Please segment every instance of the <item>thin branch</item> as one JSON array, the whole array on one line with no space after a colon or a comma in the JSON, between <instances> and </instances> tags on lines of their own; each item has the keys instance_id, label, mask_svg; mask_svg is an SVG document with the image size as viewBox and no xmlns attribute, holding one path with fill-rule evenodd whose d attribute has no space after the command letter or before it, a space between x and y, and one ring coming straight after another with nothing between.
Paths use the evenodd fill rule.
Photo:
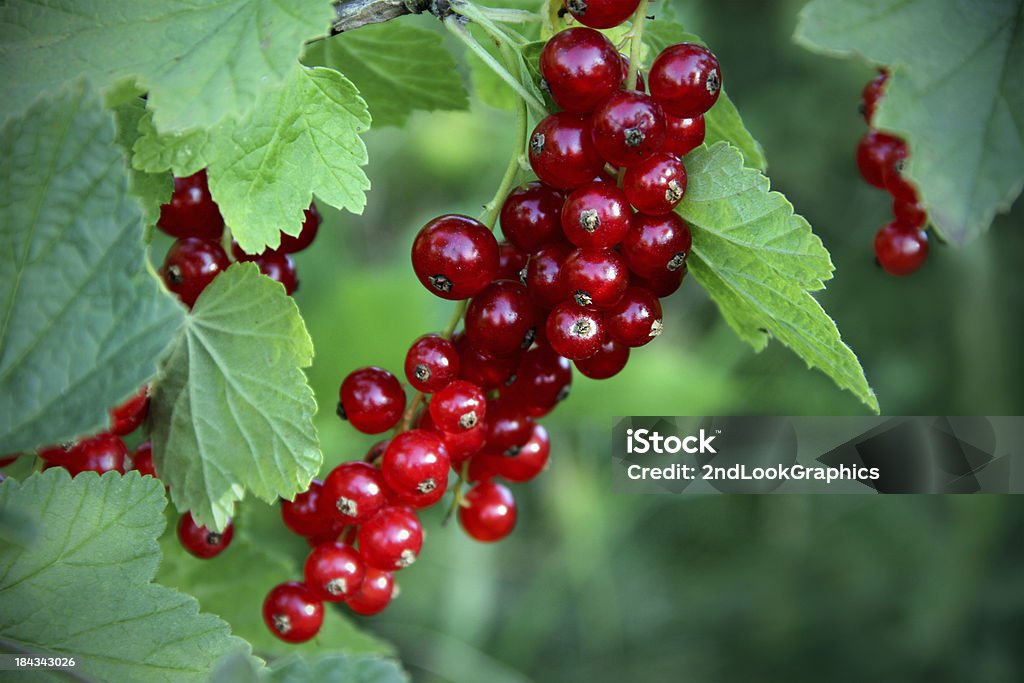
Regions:
<instances>
[{"instance_id":1,"label":"thin branch","mask_svg":"<svg viewBox=\"0 0 1024 683\"><path fill-rule=\"evenodd\" d=\"M429 13L441 19L451 13L447 0L339 0L334 3L335 17L332 28L332 35L355 29L366 25L385 22L405 15L414 14Z\"/></svg>"}]
</instances>

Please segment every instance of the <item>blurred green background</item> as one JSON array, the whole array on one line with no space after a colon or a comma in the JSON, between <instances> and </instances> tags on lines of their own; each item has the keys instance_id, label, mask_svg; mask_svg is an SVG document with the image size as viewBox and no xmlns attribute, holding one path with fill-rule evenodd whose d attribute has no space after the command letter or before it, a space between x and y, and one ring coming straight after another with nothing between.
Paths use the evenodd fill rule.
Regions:
<instances>
[{"instance_id":1,"label":"blurred green background","mask_svg":"<svg viewBox=\"0 0 1024 683\"><path fill-rule=\"evenodd\" d=\"M777 343L756 355L733 335L695 281L689 281L666 305L666 332L656 343L635 352L625 373L602 383L575 376L572 396L545 421L552 435L552 467L535 482L516 488L521 523L510 539L491 547L470 542L455 525L441 528L439 510L426 514L427 544L416 566L398 575L402 596L384 613L360 624L396 644L404 664L419 681L493 682L586 680L789 681L1009 681L1024 676L1023 500L1006 497L718 497L701 500L611 495L608 450L612 415L863 414L864 408ZM801 2L704 1L678 2L678 15L717 52L730 95L768 154L772 183L807 217L832 254L838 273L820 299L862 362L886 414L1024 414L1024 363L1020 349L1024 291L1022 209L998 218L990 234L961 251L937 246L922 273L902 280L885 276L873 263L870 241L891 210L885 196L858 179L853 149L866 127L857 112L859 90L874 72L868 64L831 60L804 52L790 41ZM512 139L512 117L475 103L471 112L418 114L406 129L385 129L368 134L373 188L365 215L329 214L316 246L298 257L301 285L297 297L318 351L310 376L322 409L318 424L328 464L360 457L372 442L333 417L342 376L360 365L379 364L399 373L406 346L419 335L442 327L452 309L419 286L407 260L414 233L427 219L446 211L476 215L498 184ZM428 27L431 18L404 19Z\"/></svg>"}]
</instances>

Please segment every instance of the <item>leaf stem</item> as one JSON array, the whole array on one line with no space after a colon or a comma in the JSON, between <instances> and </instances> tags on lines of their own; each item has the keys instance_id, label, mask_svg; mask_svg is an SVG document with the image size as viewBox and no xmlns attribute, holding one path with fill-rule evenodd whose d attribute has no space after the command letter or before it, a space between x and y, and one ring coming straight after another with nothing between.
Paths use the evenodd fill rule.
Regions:
<instances>
[{"instance_id":1,"label":"leaf stem","mask_svg":"<svg viewBox=\"0 0 1024 683\"><path fill-rule=\"evenodd\" d=\"M480 5L474 5L479 14L490 20L503 23L527 23L542 22L542 17L537 13L528 11L528 10L505 8L497 8Z\"/></svg>"},{"instance_id":2,"label":"leaf stem","mask_svg":"<svg viewBox=\"0 0 1024 683\"><path fill-rule=\"evenodd\" d=\"M630 62L626 82L628 89L635 90L637 84L642 48L642 37L646 15L648 10L648 0L641 0L632 18L632 27L630 33L630 51L629 58Z\"/></svg>"}]
</instances>

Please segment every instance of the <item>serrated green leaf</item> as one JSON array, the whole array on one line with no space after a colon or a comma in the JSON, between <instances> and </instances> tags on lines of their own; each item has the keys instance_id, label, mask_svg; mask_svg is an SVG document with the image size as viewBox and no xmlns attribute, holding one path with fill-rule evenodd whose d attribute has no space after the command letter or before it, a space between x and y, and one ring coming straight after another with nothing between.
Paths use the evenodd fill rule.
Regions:
<instances>
[{"instance_id":1,"label":"serrated green leaf","mask_svg":"<svg viewBox=\"0 0 1024 683\"><path fill-rule=\"evenodd\" d=\"M35 105L22 119L12 119L0 129L0 285L0 452L25 451L99 430L108 424L107 409L135 392L156 373L156 360L184 318L182 310L147 269L142 242L142 213L136 201L129 196L128 168L116 145L113 119L94 94L79 86Z\"/></svg>"},{"instance_id":2,"label":"serrated green leaf","mask_svg":"<svg viewBox=\"0 0 1024 683\"><path fill-rule=\"evenodd\" d=\"M221 662L211 679L211 683L250 683L257 681L264 683L408 683L409 679L396 661L369 655L332 653L313 656L292 654L276 661L269 667L259 667L251 660L239 655L230 655Z\"/></svg>"},{"instance_id":3,"label":"serrated green leaf","mask_svg":"<svg viewBox=\"0 0 1024 683\"><path fill-rule=\"evenodd\" d=\"M171 491L171 497L179 510L190 510L198 523L221 530L234 513L234 504L248 491L271 503L280 496L290 498L307 488L322 460L312 419L317 406L302 369L312 363L313 345L296 306L281 285L260 274L254 263L236 263L212 281L200 296L161 366L162 375L152 399L149 417L156 469Z\"/></svg>"},{"instance_id":4,"label":"serrated green leaf","mask_svg":"<svg viewBox=\"0 0 1024 683\"><path fill-rule=\"evenodd\" d=\"M762 148L746 128L735 106L723 88L716 103L705 115L706 134L705 141L709 146L719 141L726 141L738 149L743 155L746 165L762 171L767 167L767 161ZM699 37L686 31L680 24L664 20L647 21L644 26L643 41L649 51L649 63L664 49L670 45L682 42L694 42L705 45ZM723 65L724 81L728 82L728 72Z\"/></svg>"},{"instance_id":5,"label":"serrated green leaf","mask_svg":"<svg viewBox=\"0 0 1024 683\"><path fill-rule=\"evenodd\" d=\"M862 56L876 64L888 65L892 72L874 119L875 127L904 136L912 153L905 172L916 184L935 230L947 241L961 245L987 231L996 213L1007 211L1024 186L1024 22L1024 0L981 0L969 3L939 0L814 0L803 9L794 39L809 49L837 56Z\"/></svg>"},{"instance_id":6,"label":"serrated green leaf","mask_svg":"<svg viewBox=\"0 0 1024 683\"><path fill-rule=\"evenodd\" d=\"M142 171L159 171L170 167L177 176L187 175L207 166L210 190L235 238L245 252L256 253L280 245L280 231L297 236L314 193L326 204L361 214L370 184L362 168L368 161L366 148L359 134L368 130L371 122L366 105L351 82L333 69L296 66L281 88L265 95L250 115L238 122L228 121L211 130L160 136L152 126L142 125L143 134L136 143L134 165Z\"/></svg>"},{"instance_id":7,"label":"serrated green leaf","mask_svg":"<svg viewBox=\"0 0 1024 683\"><path fill-rule=\"evenodd\" d=\"M186 553L172 530L161 539L163 559L157 579L161 583L195 596L203 610L217 615L229 623L234 633L249 642L258 655L265 658L280 657L297 651L308 654L329 650L343 650L348 653L395 654L392 646L360 630L334 606L325 603L325 620L316 638L301 644L286 643L273 636L262 620L261 600L275 585L288 580L301 580L304 560L309 548L305 541L296 537L282 524L279 505L269 506L252 501L241 507L234 521L235 533L232 544L213 560L200 560Z\"/></svg>"},{"instance_id":8,"label":"serrated green leaf","mask_svg":"<svg viewBox=\"0 0 1024 683\"><path fill-rule=\"evenodd\" d=\"M204 681L215 663L232 652L248 653L248 644L230 634L227 624L211 615L200 613L194 598L151 582L161 558L156 540L163 528L164 488L157 479L109 473L101 477L91 472L71 478L65 470L56 468L21 481L9 480L0 485L0 509L32 518L39 534L28 547L0 544L0 637L29 651L76 658L76 672L104 681Z\"/></svg>"},{"instance_id":9,"label":"serrated green leaf","mask_svg":"<svg viewBox=\"0 0 1024 683\"><path fill-rule=\"evenodd\" d=\"M452 56L444 46L439 33L392 21L343 33L313 45L302 60L309 65L329 67L341 72L354 83L367 103L375 128L404 125L411 113L417 110L462 110L468 108L468 97Z\"/></svg>"},{"instance_id":10,"label":"serrated green leaf","mask_svg":"<svg viewBox=\"0 0 1024 683\"><path fill-rule=\"evenodd\" d=\"M136 0L129 2L12 0L0 6L0 72L5 73L0 119L20 113L40 95L61 88L64 83L86 76L102 90L133 78L149 93L149 106L161 131L211 127L227 115L239 115L252 108L261 93L283 81L300 55L305 41L328 33L333 13L329 0L294 0L285 4L274 0L225 0L214 3L198 3L188 0Z\"/></svg>"},{"instance_id":11,"label":"serrated green leaf","mask_svg":"<svg viewBox=\"0 0 1024 683\"><path fill-rule=\"evenodd\" d=\"M138 98L133 98L115 107L114 112L117 132L116 141L121 148L130 170L129 181L129 191L142 205L147 226L154 226L159 217L161 205L169 201L173 191L173 180L170 172L148 173L130 167L133 153L133 147L140 134L140 123L145 115L144 102Z\"/></svg>"},{"instance_id":12,"label":"serrated green leaf","mask_svg":"<svg viewBox=\"0 0 1024 683\"><path fill-rule=\"evenodd\" d=\"M690 271L715 301L729 325L759 352L773 336L791 349L811 367L817 368L876 412L879 406L854 353L842 341L837 327L809 292L824 289L824 282L832 277L833 265L825 248L782 194L769 190L769 180L757 171L745 167L739 151L721 141L711 147L702 146L687 155L688 187L678 211L691 225L694 245L688 261Z\"/></svg>"}]
</instances>

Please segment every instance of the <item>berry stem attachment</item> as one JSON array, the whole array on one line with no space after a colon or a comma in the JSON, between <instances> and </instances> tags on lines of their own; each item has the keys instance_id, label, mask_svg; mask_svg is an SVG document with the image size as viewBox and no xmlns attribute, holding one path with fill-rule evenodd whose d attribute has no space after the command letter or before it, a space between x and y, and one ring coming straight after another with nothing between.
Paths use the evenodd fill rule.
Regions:
<instances>
[{"instance_id":1,"label":"berry stem attachment","mask_svg":"<svg viewBox=\"0 0 1024 683\"><path fill-rule=\"evenodd\" d=\"M448 509L442 522L442 526L446 526L464 501L463 489L468 477L469 460L462 463L459 473L458 480L453 489L453 500Z\"/></svg>"}]
</instances>

